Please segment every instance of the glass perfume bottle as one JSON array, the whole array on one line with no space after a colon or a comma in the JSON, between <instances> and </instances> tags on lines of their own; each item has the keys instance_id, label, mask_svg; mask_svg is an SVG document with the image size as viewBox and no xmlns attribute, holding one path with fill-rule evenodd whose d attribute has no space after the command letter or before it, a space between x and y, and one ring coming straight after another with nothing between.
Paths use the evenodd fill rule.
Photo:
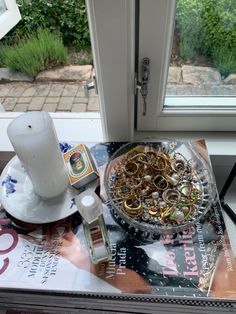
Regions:
<instances>
[{"instance_id":1,"label":"glass perfume bottle","mask_svg":"<svg viewBox=\"0 0 236 314\"><path fill-rule=\"evenodd\" d=\"M76 196L75 201L78 209L83 219L83 224L84 232L88 247L90 253L91 261L95 264L109 260L111 256L111 252L110 248L108 235L102 212L102 202L95 192L88 190Z\"/></svg>"}]
</instances>

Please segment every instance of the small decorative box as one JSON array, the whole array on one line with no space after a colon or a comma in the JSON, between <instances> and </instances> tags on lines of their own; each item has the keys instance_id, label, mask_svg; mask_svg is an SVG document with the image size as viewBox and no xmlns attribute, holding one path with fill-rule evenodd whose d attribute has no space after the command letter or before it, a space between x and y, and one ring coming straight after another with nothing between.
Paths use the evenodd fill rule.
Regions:
<instances>
[{"instance_id":1,"label":"small decorative box","mask_svg":"<svg viewBox=\"0 0 236 314\"><path fill-rule=\"evenodd\" d=\"M98 170L97 172L96 166L88 148L83 144L80 144L74 148L67 151L63 156L67 167L69 178L70 184L74 187L78 189L79 189L83 186L93 181L99 177Z\"/></svg>"}]
</instances>

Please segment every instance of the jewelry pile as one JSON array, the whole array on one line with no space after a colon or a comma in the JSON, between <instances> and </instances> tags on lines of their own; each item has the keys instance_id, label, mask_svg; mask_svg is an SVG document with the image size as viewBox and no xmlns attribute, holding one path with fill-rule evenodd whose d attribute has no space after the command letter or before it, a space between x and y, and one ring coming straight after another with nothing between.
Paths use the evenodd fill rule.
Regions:
<instances>
[{"instance_id":1,"label":"jewelry pile","mask_svg":"<svg viewBox=\"0 0 236 314\"><path fill-rule=\"evenodd\" d=\"M207 178L194 168L192 160L187 160L181 153L173 151L169 152L163 147L159 147L155 148L150 146L138 145L123 154L114 160L109 172L107 183L107 190L109 195L118 211L138 222L151 224L149 226L164 225L174 226L184 224L188 221L194 221L196 217L203 213L206 209L205 205L209 202L209 195Z\"/></svg>"}]
</instances>

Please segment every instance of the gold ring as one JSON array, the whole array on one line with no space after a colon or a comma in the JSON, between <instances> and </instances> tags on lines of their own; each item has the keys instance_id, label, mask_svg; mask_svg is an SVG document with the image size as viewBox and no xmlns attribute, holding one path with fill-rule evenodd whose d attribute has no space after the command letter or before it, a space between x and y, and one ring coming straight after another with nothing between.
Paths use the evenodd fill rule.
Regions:
<instances>
[{"instance_id":1,"label":"gold ring","mask_svg":"<svg viewBox=\"0 0 236 314\"><path fill-rule=\"evenodd\" d=\"M156 159L157 155L157 153L153 151L149 151L147 152L146 153L146 154L148 161L151 161Z\"/></svg>"},{"instance_id":2,"label":"gold ring","mask_svg":"<svg viewBox=\"0 0 236 314\"><path fill-rule=\"evenodd\" d=\"M150 209L149 208L148 213L152 216L156 216L158 212L158 208L154 207Z\"/></svg>"},{"instance_id":3,"label":"gold ring","mask_svg":"<svg viewBox=\"0 0 236 314\"><path fill-rule=\"evenodd\" d=\"M157 171L164 171L167 167L167 163L166 159L162 156L161 155L157 155L155 161L152 165L153 168Z\"/></svg>"},{"instance_id":4,"label":"gold ring","mask_svg":"<svg viewBox=\"0 0 236 314\"><path fill-rule=\"evenodd\" d=\"M131 216L137 216L141 215L143 210L142 207L141 201L140 201L136 199L128 199L126 200L125 200L123 204L124 204L124 211Z\"/></svg>"},{"instance_id":5,"label":"gold ring","mask_svg":"<svg viewBox=\"0 0 236 314\"><path fill-rule=\"evenodd\" d=\"M186 197L190 197L192 193L193 189L192 190L192 185L188 182L184 182L178 187L180 188L178 188L182 195Z\"/></svg>"},{"instance_id":6,"label":"gold ring","mask_svg":"<svg viewBox=\"0 0 236 314\"><path fill-rule=\"evenodd\" d=\"M147 156L143 153L139 153L130 158L130 160L142 163L147 164Z\"/></svg>"},{"instance_id":7,"label":"gold ring","mask_svg":"<svg viewBox=\"0 0 236 314\"><path fill-rule=\"evenodd\" d=\"M137 188L142 184L142 182L140 178L135 178L131 177L130 179L128 178L126 182L126 185L130 188L136 189Z\"/></svg>"},{"instance_id":8,"label":"gold ring","mask_svg":"<svg viewBox=\"0 0 236 314\"><path fill-rule=\"evenodd\" d=\"M121 197L122 198L126 197L127 199L131 193L131 191L129 187L125 186L122 186L120 187L116 190L117 195Z\"/></svg>"},{"instance_id":9,"label":"gold ring","mask_svg":"<svg viewBox=\"0 0 236 314\"><path fill-rule=\"evenodd\" d=\"M153 188L147 185L146 187L141 189L141 194L143 198L149 198L151 197L154 190L153 189Z\"/></svg>"},{"instance_id":10,"label":"gold ring","mask_svg":"<svg viewBox=\"0 0 236 314\"><path fill-rule=\"evenodd\" d=\"M174 171L178 173L178 172L181 173L185 171L186 167L186 166L184 161L180 159L176 159L177 160L173 160L171 163L171 167Z\"/></svg>"},{"instance_id":11,"label":"gold ring","mask_svg":"<svg viewBox=\"0 0 236 314\"><path fill-rule=\"evenodd\" d=\"M164 176L160 175L158 175L154 178L153 182L155 186L158 190L163 190L167 189L168 185L168 183Z\"/></svg>"},{"instance_id":12,"label":"gold ring","mask_svg":"<svg viewBox=\"0 0 236 314\"><path fill-rule=\"evenodd\" d=\"M124 170L127 175L131 176L137 173L138 172L138 168L139 168L137 164L138 163L133 162L129 162L124 165Z\"/></svg>"},{"instance_id":13,"label":"gold ring","mask_svg":"<svg viewBox=\"0 0 236 314\"><path fill-rule=\"evenodd\" d=\"M179 191L172 189L168 189L166 190L162 193L162 197L163 199L166 203L175 204L180 200L180 196L181 196Z\"/></svg>"}]
</instances>

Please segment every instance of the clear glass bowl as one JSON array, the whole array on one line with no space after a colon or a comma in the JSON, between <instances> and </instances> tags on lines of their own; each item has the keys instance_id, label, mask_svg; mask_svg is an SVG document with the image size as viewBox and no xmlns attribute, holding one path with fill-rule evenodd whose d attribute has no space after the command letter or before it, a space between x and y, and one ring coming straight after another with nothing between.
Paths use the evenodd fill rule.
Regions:
<instances>
[{"instance_id":1,"label":"clear glass bowl","mask_svg":"<svg viewBox=\"0 0 236 314\"><path fill-rule=\"evenodd\" d=\"M126 144L114 153L106 167L105 171L104 182L105 188L111 208L113 214L119 223L134 233L138 233L146 238L166 233L175 233L189 228L200 220L207 212L211 207L216 195L216 186L209 159L204 141L189 142L175 141L162 141L158 142L138 142Z\"/></svg>"}]
</instances>

